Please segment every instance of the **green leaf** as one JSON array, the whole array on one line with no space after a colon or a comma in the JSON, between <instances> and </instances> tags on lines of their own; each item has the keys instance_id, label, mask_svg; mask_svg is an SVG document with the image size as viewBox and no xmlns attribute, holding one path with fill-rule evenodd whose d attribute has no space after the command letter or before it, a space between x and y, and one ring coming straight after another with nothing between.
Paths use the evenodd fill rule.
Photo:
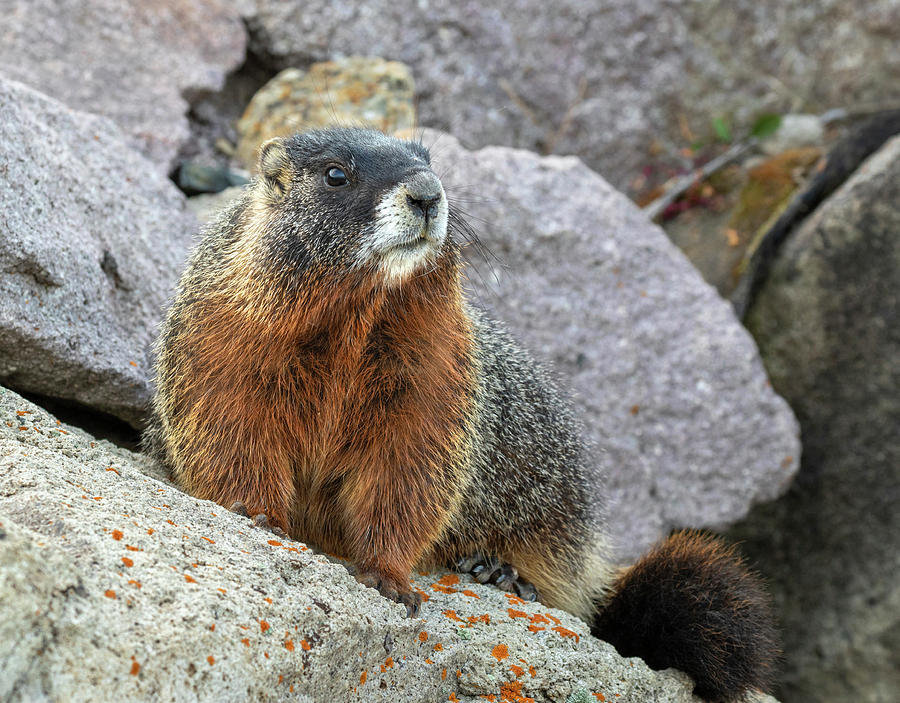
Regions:
<instances>
[{"instance_id":1,"label":"green leaf","mask_svg":"<svg viewBox=\"0 0 900 703\"><path fill-rule=\"evenodd\" d=\"M732 141L731 131L725 119L720 117L717 117L712 119L712 125L716 135L720 141L728 143Z\"/></svg>"},{"instance_id":2,"label":"green leaf","mask_svg":"<svg viewBox=\"0 0 900 703\"><path fill-rule=\"evenodd\" d=\"M768 136L777 131L780 126L782 121L782 116L775 114L764 114L757 119L751 130L751 136L761 139Z\"/></svg>"}]
</instances>

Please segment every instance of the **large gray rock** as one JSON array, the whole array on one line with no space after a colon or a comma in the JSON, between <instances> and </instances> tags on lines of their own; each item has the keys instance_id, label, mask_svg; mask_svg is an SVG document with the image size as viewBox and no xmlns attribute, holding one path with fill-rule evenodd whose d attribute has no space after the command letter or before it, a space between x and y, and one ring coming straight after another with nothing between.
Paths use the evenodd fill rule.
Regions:
<instances>
[{"instance_id":1,"label":"large gray rock","mask_svg":"<svg viewBox=\"0 0 900 703\"><path fill-rule=\"evenodd\" d=\"M227 73L242 64L247 36L237 11L228 0L168 0L149 2L121 2L117 0L0 0L0 73L28 84L77 109L105 115L116 121L131 137L131 141L164 170L168 170L180 146L189 136L187 116L190 101L222 87Z\"/></svg>"},{"instance_id":2,"label":"large gray rock","mask_svg":"<svg viewBox=\"0 0 900 703\"><path fill-rule=\"evenodd\" d=\"M127 137L108 119L74 111L16 82L0 79L0 381L18 389L77 401L139 424L149 395L149 347L156 333L156 326L190 244L195 219L185 211L183 197L154 164L129 148Z\"/></svg>"},{"instance_id":3,"label":"large gray rock","mask_svg":"<svg viewBox=\"0 0 900 703\"><path fill-rule=\"evenodd\" d=\"M58 424L50 414L0 387L0 699L11 702L124 700L131 701L407 701L596 701L696 703L688 677L673 671L651 672L641 660L620 658L610 646L591 637L586 624L568 615L453 575L419 574L414 581L426 595L420 618L405 619L402 608L359 584L341 566L295 542L277 540L215 504L190 497L142 471L156 468L145 459Z\"/></svg>"},{"instance_id":4,"label":"large gray rock","mask_svg":"<svg viewBox=\"0 0 900 703\"><path fill-rule=\"evenodd\" d=\"M801 422L805 453L797 480L783 500L755 511L735 532L773 585L784 629L785 649L783 700L802 703L850 700L866 703L894 703L900 696L900 325L900 137L893 138L783 243L747 320L759 344L774 387L788 399Z\"/></svg>"},{"instance_id":5,"label":"large gray rock","mask_svg":"<svg viewBox=\"0 0 900 703\"><path fill-rule=\"evenodd\" d=\"M771 390L753 341L734 316L731 308L702 278L659 228L651 224L634 205L575 157L546 157L500 146L468 152L453 138L428 131L424 136L453 203L465 210L492 256L481 260L471 248L474 269L467 275L475 296L505 322L540 357L551 362L566 386L575 390L575 403L610 478L611 531L623 557L632 557L672 527L722 527L744 516L753 504L773 499L785 491L799 464L798 426L787 404Z\"/></svg>"},{"instance_id":6,"label":"large gray rock","mask_svg":"<svg viewBox=\"0 0 900 703\"><path fill-rule=\"evenodd\" d=\"M354 54L376 55L410 64L417 84L421 124L450 131L471 146L498 144L579 155L620 188L645 165L659 161L658 152L674 154L698 138L711 137L711 118L724 118L737 136L763 112L818 111L836 106L888 101L900 97L900 51L900 7L895 0L853 3L830 0L706 0L700 3L671 0L616 0L612 2L517 0L470 0L448 3L396 0L336 5L325 0L256 0L257 10L249 19L252 49L280 68Z\"/></svg>"}]
</instances>

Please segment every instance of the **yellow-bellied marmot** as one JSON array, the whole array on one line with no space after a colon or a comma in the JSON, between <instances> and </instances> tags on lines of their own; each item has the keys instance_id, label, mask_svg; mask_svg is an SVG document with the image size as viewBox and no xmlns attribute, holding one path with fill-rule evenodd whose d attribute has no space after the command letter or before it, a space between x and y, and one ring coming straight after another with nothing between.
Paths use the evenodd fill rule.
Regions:
<instances>
[{"instance_id":1,"label":"yellow-bellied marmot","mask_svg":"<svg viewBox=\"0 0 900 703\"><path fill-rule=\"evenodd\" d=\"M605 535L602 481L582 441L577 423L543 371L503 328L465 300L460 283L459 226L422 144L394 139L370 130L345 128L316 131L266 143L261 150L258 177L207 229L183 276L158 342L157 389L146 444L188 492L230 506L237 501L292 536L353 560L359 579L416 613L420 604L407 579L414 565L455 563L528 598L537 590L542 601L591 621L595 634L658 668L676 665L694 677L697 693L712 699L732 699L768 681L775 650L766 596L736 556L713 540L691 533L676 534L627 570L613 571Z\"/></svg>"}]
</instances>

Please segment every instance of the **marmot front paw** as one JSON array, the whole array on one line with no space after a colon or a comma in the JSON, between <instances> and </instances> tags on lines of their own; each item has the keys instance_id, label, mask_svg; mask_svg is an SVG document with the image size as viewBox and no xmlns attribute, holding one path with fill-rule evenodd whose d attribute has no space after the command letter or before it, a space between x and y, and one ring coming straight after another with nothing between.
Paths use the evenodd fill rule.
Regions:
<instances>
[{"instance_id":1,"label":"marmot front paw","mask_svg":"<svg viewBox=\"0 0 900 703\"><path fill-rule=\"evenodd\" d=\"M418 615L422 599L418 593L410 590L409 585L400 582L373 571L368 571L355 574L357 579L363 585L378 590L381 595L400 604L405 605L407 617L414 617Z\"/></svg>"}]
</instances>

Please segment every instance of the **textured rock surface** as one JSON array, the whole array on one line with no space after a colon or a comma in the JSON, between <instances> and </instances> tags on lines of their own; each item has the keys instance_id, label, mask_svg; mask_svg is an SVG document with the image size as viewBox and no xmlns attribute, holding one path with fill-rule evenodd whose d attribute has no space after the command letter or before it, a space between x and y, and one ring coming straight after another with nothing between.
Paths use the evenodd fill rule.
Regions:
<instances>
[{"instance_id":1,"label":"textured rock surface","mask_svg":"<svg viewBox=\"0 0 900 703\"><path fill-rule=\"evenodd\" d=\"M367 57L350 57L340 60L313 64L308 71L292 68L282 71L255 94L236 126L239 137L237 154L246 168L255 169L258 146L268 139L314 128L337 124L372 127L388 134L415 126L414 85L409 69L399 62Z\"/></svg>"},{"instance_id":2,"label":"textured rock surface","mask_svg":"<svg viewBox=\"0 0 900 703\"><path fill-rule=\"evenodd\" d=\"M116 0L0 0L0 16L4 17L0 35L0 73L38 89L76 109L105 115L118 123L142 151L166 171L189 133L187 118L188 102L208 91L220 90L226 75L243 61L247 37L234 3L223 0L165 0L161 2L120 2Z\"/></svg>"},{"instance_id":3,"label":"textured rock surface","mask_svg":"<svg viewBox=\"0 0 900 703\"><path fill-rule=\"evenodd\" d=\"M804 703L847 700L875 703L896 702L900 688L900 411L900 295L900 137L894 137L782 245L768 278L747 318L760 346L774 387L792 403L802 427L805 456L795 484L781 501L758 509L734 533L773 584L784 629L786 659L782 694L785 701Z\"/></svg>"},{"instance_id":4,"label":"textured rock surface","mask_svg":"<svg viewBox=\"0 0 900 703\"><path fill-rule=\"evenodd\" d=\"M128 147L126 136L108 119L77 112L20 84L0 79L0 378L6 384L23 390L77 401L137 423L149 394L147 350L155 335L157 323L189 245L195 222L183 205L183 197L154 165Z\"/></svg>"},{"instance_id":5,"label":"textured rock surface","mask_svg":"<svg viewBox=\"0 0 900 703\"><path fill-rule=\"evenodd\" d=\"M216 193L198 195L187 199L187 206L194 214L200 223L206 223L211 219L230 202L239 196L243 191L243 187L235 186Z\"/></svg>"},{"instance_id":6,"label":"textured rock surface","mask_svg":"<svg viewBox=\"0 0 900 703\"><path fill-rule=\"evenodd\" d=\"M503 144L578 155L621 188L646 164L659 159L650 152L677 153L677 147L711 134L711 118L720 116L731 122L736 136L762 112L810 111L900 97L900 6L893 0L857 4L827 0L811 4L802 0L738 1L622 0L600 3L573 0L551 3L530 0L468 0L451 4L402 0L335 5L321 0L257 0L257 12L250 18L251 46L279 67L300 66L341 55L366 53L410 64L417 83L421 124L450 131L471 146Z\"/></svg>"},{"instance_id":7,"label":"textured rock surface","mask_svg":"<svg viewBox=\"0 0 900 703\"><path fill-rule=\"evenodd\" d=\"M722 526L738 520L754 503L773 499L787 488L799 461L798 427L787 404L770 389L753 341L724 302L658 228L648 222L635 206L574 157L545 157L500 146L469 153L451 137L427 131L423 140L431 149L436 170L443 178L451 201L464 209L495 259L478 260L468 277L477 298L502 320L540 357L551 361L567 387L574 389L576 406L608 472L613 500L611 528L624 556L632 557L673 526Z\"/></svg>"},{"instance_id":8,"label":"textured rock surface","mask_svg":"<svg viewBox=\"0 0 900 703\"><path fill-rule=\"evenodd\" d=\"M281 542L211 502L196 500L144 472L155 468L148 460L58 424L49 414L6 389L0 389L0 698L11 703L36 700L93 701L99 698L138 701L352 700L429 702L443 700L555 701L589 700L652 701L696 703L687 677L674 671L652 672L640 660L619 658L611 647L591 637L585 624L562 612L522 601L454 575L417 575L416 582L428 597L419 619L404 619L401 608L358 584L344 568L294 542Z\"/></svg>"}]
</instances>

